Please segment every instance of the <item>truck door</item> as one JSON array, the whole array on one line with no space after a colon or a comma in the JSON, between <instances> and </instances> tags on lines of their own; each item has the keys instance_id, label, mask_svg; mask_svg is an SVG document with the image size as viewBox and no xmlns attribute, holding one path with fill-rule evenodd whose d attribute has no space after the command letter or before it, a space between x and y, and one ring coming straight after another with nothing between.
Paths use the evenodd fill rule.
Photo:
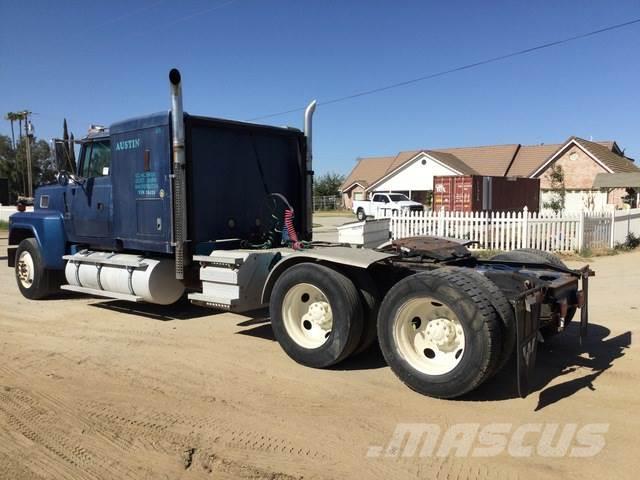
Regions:
<instances>
[{"instance_id":1,"label":"truck door","mask_svg":"<svg viewBox=\"0 0 640 480\"><path fill-rule=\"evenodd\" d=\"M388 196L381 194L375 194L372 199L371 206L371 215L377 216L386 214L390 213L385 210L389 201Z\"/></svg>"},{"instance_id":2,"label":"truck door","mask_svg":"<svg viewBox=\"0 0 640 480\"><path fill-rule=\"evenodd\" d=\"M75 236L80 239L90 237L107 237L111 234L112 226L112 190L110 172L110 164L111 156L109 140L105 139L95 140L84 144L79 169L79 175L84 180L82 184L69 184L71 200L71 219Z\"/></svg>"}]
</instances>

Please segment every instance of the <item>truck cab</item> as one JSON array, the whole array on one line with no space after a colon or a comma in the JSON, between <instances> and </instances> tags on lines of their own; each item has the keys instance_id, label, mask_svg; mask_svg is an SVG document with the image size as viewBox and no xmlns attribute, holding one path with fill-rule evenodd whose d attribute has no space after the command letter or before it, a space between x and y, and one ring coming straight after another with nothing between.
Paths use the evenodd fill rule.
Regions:
<instances>
[{"instance_id":1,"label":"truck cab","mask_svg":"<svg viewBox=\"0 0 640 480\"><path fill-rule=\"evenodd\" d=\"M172 284L176 293L161 301L154 295L144 299L165 303L197 283L199 264L192 262L195 255L208 255L212 250L268 243L278 247L283 239L274 237L274 214L281 219L285 208L290 211L291 230L299 235L298 241L311 240L310 199L312 170L307 167L307 137L299 129L268 126L190 115L173 106L172 110L120 121L108 127L92 127L81 141L76 173L60 170L55 183L37 187L33 212L18 212L10 217L8 264L16 269L19 289L29 298L41 298L57 290L63 282L63 288L92 294L119 295L141 298L129 279L123 278L124 284L105 288L105 279L83 267L87 276L99 279L83 281L79 263L94 264L105 274L112 267L143 270L154 262L160 262L163 270L176 270L169 280L158 281L164 285ZM105 255L117 255L121 264L115 265L111 256L103 269ZM140 289L146 291L149 285L143 284ZM79 267L70 272L70 265Z\"/></svg>"}]
</instances>

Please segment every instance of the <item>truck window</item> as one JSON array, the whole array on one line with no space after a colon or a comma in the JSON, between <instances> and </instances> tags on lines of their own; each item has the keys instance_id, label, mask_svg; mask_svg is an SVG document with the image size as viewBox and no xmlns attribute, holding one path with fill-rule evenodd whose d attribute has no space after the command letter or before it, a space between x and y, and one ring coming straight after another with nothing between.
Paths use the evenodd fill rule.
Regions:
<instances>
[{"instance_id":1,"label":"truck window","mask_svg":"<svg viewBox=\"0 0 640 480\"><path fill-rule=\"evenodd\" d=\"M402 194L392 194L388 196L390 197L392 201L396 202L403 201L408 201L410 200L406 195Z\"/></svg>"},{"instance_id":2,"label":"truck window","mask_svg":"<svg viewBox=\"0 0 640 480\"><path fill-rule=\"evenodd\" d=\"M88 178L104 176L108 176L110 172L110 145L108 140L97 141L86 144L82 161L81 173L81 177Z\"/></svg>"},{"instance_id":3,"label":"truck window","mask_svg":"<svg viewBox=\"0 0 640 480\"><path fill-rule=\"evenodd\" d=\"M379 195L374 195L373 200L373 202L389 203L389 200L386 195L381 195L377 194Z\"/></svg>"}]
</instances>

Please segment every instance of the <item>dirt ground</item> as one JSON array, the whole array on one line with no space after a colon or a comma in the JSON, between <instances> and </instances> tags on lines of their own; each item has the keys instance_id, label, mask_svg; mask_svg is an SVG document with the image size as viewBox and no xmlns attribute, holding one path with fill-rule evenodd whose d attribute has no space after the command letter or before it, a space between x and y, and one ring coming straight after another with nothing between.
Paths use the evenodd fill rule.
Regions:
<instances>
[{"instance_id":1,"label":"dirt ground","mask_svg":"<svg viewBox=\"0 0 640 480\"><path fill-rule=\"evenodd\" d=\"M270 479L381 478L511 478L634 478L640 466L638 453L640 356L632 342L640 321L640 252L595 259L592 264L598 275L592 280L590 337L580 348L575 327L539 352L535 391L524 400L517 397L512 366L475 392L457 401L435 400L415 394L397 380L378 352L352 359L332 370L312 370L295 364L278 348L266 319L218 312L185 305L169 308L130 305L122 302L70 295L33 303L19 295L11 269L0 268L0 478L7 479L69 478L78 479L158 479L251 478ZM397 423L433 423L445 428L458 423L507 423L610 424L601 453L591 458L529 456L520 459L504 453L488 458L366 456L370 446L387 446ZM0 261L6 262L6 232L0 232Z\"/></svg>"}]
</instances>

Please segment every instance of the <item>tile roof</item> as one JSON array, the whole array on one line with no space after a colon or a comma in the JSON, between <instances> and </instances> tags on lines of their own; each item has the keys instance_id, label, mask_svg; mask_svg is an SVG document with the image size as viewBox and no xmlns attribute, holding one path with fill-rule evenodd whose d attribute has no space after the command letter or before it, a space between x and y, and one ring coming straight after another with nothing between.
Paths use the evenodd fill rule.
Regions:
<instances>
[{"instance_id":1,"label":"tile roof","mask_svg":"<svg viewBox=\"0 0 640 480\"><path fill-rule=\"evenodd\" d=\"M618 155L609 148L603 144L585 140L574 136L575 141L597 158L615 173L636 172L640 170L633 162L633 161L621 155Z\"/></svg>"},{"instance_id":2,"label":"tile roof","mask_svg":"<svg viewBox=\"0 0 640 480\"><path fill-rule=\"evenodd\" d=\"M467 175L478 175L479 172L470 167L467 163L464 162L459 158L451 153L441 151L429 150L424 151L429 155L435 159L461 173Z\"/></svg>"},{"instance_id":3,"label":"tile roof","mask_svg":"<svg viewBox=\"0 0 640 480\"><path fill-rule=\"evenodd\" d=\"M518 149L519 144L509 144L505 145L497 145L470 147L450 148L443 149L439 148L435 149L436 151L448 153L452 154L481 175L494 176L504 176L512 160Z\"/></svg>"},{"instance_id":4,"label":"tile roof","mask_svg":"<svg viewBox=\"0 0 640 480\"><path fill-rule=\"evenodd\" d=\"M598 173L594 179L593 188L640 188L640 169L635 172L613 173Z\"/></svg>"},{"instance_id":5,"label":"tile roof","mask_svg":"<svg viewBox=\"0 0 640 480\"><path fill-rule=\"evenodd\" d=\"M564 144L542 144L538 145L525 145L521 146L506 173L507 176L528 176L541 166L541 165L561 148Z\"/></svg>"}]
</instances>

